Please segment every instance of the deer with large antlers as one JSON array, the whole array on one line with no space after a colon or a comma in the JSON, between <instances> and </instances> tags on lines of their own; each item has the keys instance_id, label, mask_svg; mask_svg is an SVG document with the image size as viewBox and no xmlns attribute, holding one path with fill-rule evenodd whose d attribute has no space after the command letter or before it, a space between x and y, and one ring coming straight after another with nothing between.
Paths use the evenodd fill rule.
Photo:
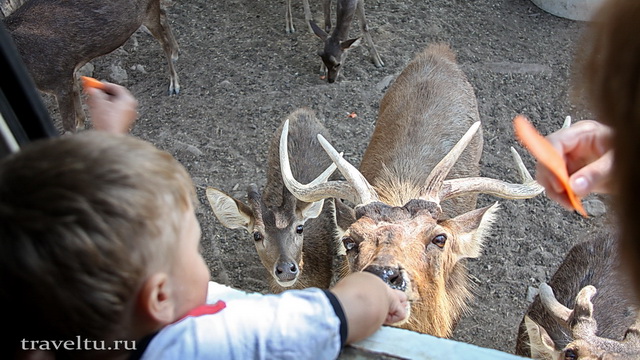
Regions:
<instances>
[{"instance_id":1,"label":"deer with large antlers","mask_svg":"<svg viewBox=\"0 0 640 360\"><path fill-rule=\"evenodd\" d=\"M226 227L244 229L250 234L261 261L269 273L268 279L271 292L278 293L288 289L299 289L309 287L329 288L334 277L334 267L339 273L340 267L333 264L339 250L339 237L337 233L333 199L306 202L297 200L283 184L280 171L279 148L280 134L283 130L291 134L287 147L294 157L293 170L297 176L308 181L319 175L318 182L326 181L335 170L330 159L320 147L315 135L319 133L326 136L328 132L311 109L301 108L291 113L276 131L272 140L267 157L267 176L266 183L260 192L254 183L248 186L248 205L221 190L211 187L206 190L207 197L216 217Z\"/></svg>"},{"instance_id":2,"label":"deer with large antlers","mask_svg":"<svg viewBox=\"0 0 640 360\"><path fill-rule=\"evenodd\" d=\"M617 236L610 233L602 233L576 245L572 248L549 281L549 285L542 283L538 295L528 309L519 327L516 349L516 354L544 360L569 359L640 359L640 325L638 300L634 296L630 279L620 267Z\"/></svg>"},{"instance_id":3,"label":"deer with large antlers","mask_svg":"<svg viewBox=\"0 0 640 360\"><path fill-rule=\"evenodd\" d=\"M410 301L408 321L397 326L442 337L449 337L471 296L471 292L464 259L478 257L485 237L495 216L498 204L476 209L477 193L487 193L511 199L532 198L543 190L531 177L518 157L523 184L513 184L478 176L482 142L478 110L473 88L455 61L455 56L447 45L437 44L428 47L408 64L383 97L373 135L363 157L359 171L338 154L329 143L320 137L321 143L346 180L321 183L300 184L288 169L287 134L283 131L280 146L281 167L285 185L300 200L310 202L332 197L347 200L355 204L355 221L342 236L351 272L368 271L378 275L393 288L405 291Z\"/></svg>"}]
</instances>

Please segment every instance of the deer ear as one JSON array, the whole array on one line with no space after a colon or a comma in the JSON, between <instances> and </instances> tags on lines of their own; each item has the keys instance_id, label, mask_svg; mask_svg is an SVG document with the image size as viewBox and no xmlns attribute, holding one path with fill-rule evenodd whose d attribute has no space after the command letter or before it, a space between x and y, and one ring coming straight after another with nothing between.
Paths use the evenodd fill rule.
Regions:
<instances>
[{"instance_id":1,"label":"deer ear","mask_svg":"<svg viewBox=\"0 0 640 360\"><path fill-rule=\"evenodd\" d=\"M324 200L325 199L310 203L298 202L301 206L295 211L302 217L303 221L314 218L318 217L322 211L324 203Z\"/></svg>"},{"instance_id":2,"label":"deer ear","mask_svg":"<svg viewBox=\"0 0 640 360\"><path fill-rule=\"evenodd\" d=\"M206 189L206 196L214 213L223 226L231 229L242 228L246 229L250 234L253 230L255 220L253 212L247 205L220 190L210 187Z\"/></svg>"},{"instance_id":3,"label":"deer ear","mask_svg":"<svg viewBox=\"0 0 640 360\"><path fill-rule=\"evenodd\" d=\"M497 202L490 206L474 210L461 215L449 220L445 220L442 224L446 227L450 228L454 233L458 234L456 238L456 242L453 248L459 259L466 258L475 258L479 256L482 248L484 238L488 233L495 218L495 212L500 208Z\"/></svg>"},{"instance_id":4,"label":"deer ear","mask_svg":"<svg viewBox=\"0 0 640 360\"><path fill-rule=\"evenodd\" d=\"M530 351L531 358L538 359L546 359L557 358L556 354L555 345L553 341L546 330L532 320L529 316L525 316L525 324L528 336L529 337Z\"/></svg>"},{"instance_id":5,"label":"deer ear","mask_svg":"<svg viewBox=\"0 0 640 360\"><path fill-rule=\"evenodd\" d=\"M355 210L348 205L344 203L344 201L340 199L334 198L335 216L335 221L337 225L338 231L342 234L354 223L356 222Z\"/></svg>"},{"instance_id":6,"label":"deer ear","mask_svg":"<svg viewBox=\"0 0 640 360\"><path fill-rule=\"evenodd\" d=\"M355 39L351 39L340 42L341 49L344 51L345 50L351 49L357 47L361 44L361 38L353 38Z\"/></svg>"},{"instance_id":7,"label":"deer ear","mask_svg":"<svg viewBox=\"0 0 640 360\"><path fill-rule=\"evenodd\" d=\"M309 23L313 31L317 36L321 38L322 41L325 41L329 35L323 30L314 22L310 20Z\"/></svg>"}]
</instances>

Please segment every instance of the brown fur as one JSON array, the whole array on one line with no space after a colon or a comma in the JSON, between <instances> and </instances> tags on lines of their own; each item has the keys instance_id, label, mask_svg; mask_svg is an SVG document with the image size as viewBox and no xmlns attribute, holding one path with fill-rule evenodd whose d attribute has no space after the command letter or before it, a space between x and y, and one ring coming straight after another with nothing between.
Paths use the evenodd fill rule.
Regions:
<instances>
[{"instance_id":1,"label":"brown fur","mask_svg":"<svg viewBox=\"0 0 640 360\"><path fill-rule=\"evenodd\" d=\"M364 155L359 170L376 189L380 198L387 204L399 206L420 195L424 180L433 168L448 152L470 126L479 119L475 94L461 69L456 65L454 53L443 43L430 46L409 63L389 89L381 101L376 127ZM479 175L479 163L483 144L481 128L446 178L459 178ZM475 208L476 196L470 195L442 205L448 215L460 214Z\"/></svg>"},{"instance_id":2,"label":"brown fur","mask_svg":"<svg viewBox=\"0 0 640 360\"><path fill-rule=\"evenodd\" d=\"M593 236L588 240L573 247L569 252L549 282L557 300L568 308L574 308L579 291L587 285L593 285L598 291L592 300L593 308L593 318L598 324L597 332L594 332L593 336L619 341L623 340L626 332L636 321L640 309L631 289L629 278L620 268L617 234L604 233ZM555 352L559 353L569 345L575 339L571 331L558 322L545 308L537 296L525 314L546 332L553 343ZM530 343L535 344L528 333L523 319L519 328L515 354L526 356L531 356ZM536 348L533 353L550 353ZM548 360L552 357L542 357Z\"/></svg>"},{"instance_id":3,"label":"brown fur","mask_svg":"<svg viewBox=\"0 0 640 360\"><path fill-rule=\"evenodd\" d=\"M249 231L261 261L269 273L268 280L271 293L278 293L288 289L300 289L310 287L328 288L334 280L335 275L339 278L344 271L336 257L339 245L336 224L336 214L333 199L326 199L319 217L304 219L304 210L309 204L296 199L283 184L279 158L279 141L284 121L275 132L270 144L267 157L267 180L261 192L256 189L249 191L249 207L240 201L215 189L208 189L207 194L215 214L225 226L232 228L243 227ZM330 165L331 161L321 147L316 138L317 134L329 137L326 128L321 124L312 110L305 108L300 108L288 115L289 125L288 146L292 171L295 176L308 182L314 179ZM251 219L247 224L225 221L224 211L210 195L215 194L229 199L229 203L235 203L235 211ZM298 273L294 283L286 287L279 284L276 279L279 263L295 264L298 268ZM296 234L296 228L303 225L303 234ZM262 239L256 242L253 238L257 232Z\"/></svg>"},{"instance_id":4,"label":"brown fur","mask_svg":"<svg viewBox=\"0 0 640 360\"><path fill-rule=\"evenodd\" d=\"M411 303L411 315L404 328L443 337L449 337L472 295L463 258L478 256L482 242L482 233L490 222L496 206L475 210L476 196L470 195L442 203L442 212L437 204L420 199L428 174L479 117L474 93L464 74L457 66L454 55L447 45L430 45L406 67L382 99L375 129L359 169L376 191L381 201L358 207L356 213L357 220L344 235L345 246L355 243L352 249L347 251L351 271L361 271L376 267L384 269L398 269L403 280L392 280L391 286L404 287ZM482 148L482 135L479 131L446 178L477 176ZM440 233L447 236L446 244L441 248L432 242ZM452 219L445 219L458 214L464 214Z\"/></svg>"},{"instance_id":5,"label":"brown fur","mask_svg":"<svg viewBox=\"0 0 640 360\"><path fill-rule=\"evenodd\" d=\"M7 17L23 4L26 0L0 0L0 19Z\"/></svg>"},{"instance_id":6,"label":"brown fur","mask_svg":"<svg viewBox=\"0 0 640 360\"><path fill-rule=\"evenodd\" d=\"M180 89L176 72L172 63L178 58L178 46L171 31L164 8L160 0L119 1L115 0L67 0L63 1L45 0L28 0L14 12L3 20L14 40L25 65L40 90L54 95L57 100L64 130L70 132L84 128L85 117L80 98L80 88L75 74L78 69L93 59L111 52L121 46L141 25L145 25L162 46L167 58L171 80L169 90L170 94L177 94Z\"/></svg>"}]
</instances>

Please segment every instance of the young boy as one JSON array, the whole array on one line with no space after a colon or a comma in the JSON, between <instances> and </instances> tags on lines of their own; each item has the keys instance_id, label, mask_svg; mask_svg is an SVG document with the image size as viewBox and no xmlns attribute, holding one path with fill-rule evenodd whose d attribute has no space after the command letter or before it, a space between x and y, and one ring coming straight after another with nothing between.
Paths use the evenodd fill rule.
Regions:
<instances>
[{"instance_id":1,"label":"young boy","mask_svg":"<svg viewBox=\"0 0 640 360\"><path fill-rule=\"evenodd\" d=\"M55 353L56 358L126 359L140 357L146 359L185 359L204 358L239 359L263 358L286 359L331 359L337 357L342 346L369 336L383 324L396 323L406 317L406 298L402 292L393 290L372 274L356 273L348 276L330 290L308 289L205 305L209 275L208 268L199 252L200 230L194 211L195 192L188 173L173 157L148 143L126 135L109 134L105 131L86 131L79 134L39 141L0 161L0 303L6 314L2 322L11 335L3 339L8 349L22 355L32 350ZM122 132L127 124L113 127L113 132Z\"/></svg>"}]
</instances>

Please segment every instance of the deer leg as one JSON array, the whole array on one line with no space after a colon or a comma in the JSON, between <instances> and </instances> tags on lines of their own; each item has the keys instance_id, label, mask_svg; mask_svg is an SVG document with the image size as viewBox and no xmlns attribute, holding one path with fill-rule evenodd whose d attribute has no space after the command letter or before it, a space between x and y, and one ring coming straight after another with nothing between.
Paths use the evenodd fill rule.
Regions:
<instances>
[{"instance_id":1,"label":"deer leg","mask_svg":"<svg viewBox=\"0 0 640 360\"><path fill-rule=\"evenodd\" d=\"M331 21L331 0L324 0L323 3L324 18L325 32L330 33L330 32L332 26Z\"/></svg>"},{"instance_id":2,"label":"deer leg","mask_svg":"<svg viewBox=\"0 0 640 360\"><path fill-rule=\"evenodd\" d=\"M341 66L338 70L337 74L336 75L336 81L338 81L340 79L344 79L344 74L343 76L342 70L344 66ZM350 52L345 50L342 56L341 63L344 65L346 62L347 54ZM328 77L328 74L327 75Z\"/></svg>"},{"instance_id":3,"label":"deer leg","mask_svg":"<svg viewBox=\"0 0 640 360\"><path fill-rule=\"evenodd\" d=\"M85 128L85 123L86 117L82 105L80 97L80 90L79 86L75 80L75 76L68 76L68 80L63 82L53 91L58 104L64 132L74 133Z\"/></svg>"},{"instance_id":4,"label":"deer leg","mask_svg":"<svg viewBox=\"0 0 640 360\"><path fill-rule=\"evenodd\" d=\"M331 0L323 0L324 22L325 24L324 29L327 34L329 34L331 29L332 24L331 23ZM321 61L320 69L319 71L322 78L326 78L328 75L328 71L323 61Z\"/></svg>"},{"instance_id":5,"label":"deer leg","mask_svg":"<svg viewBox=\"0 0 640 360\"><path fill-rule=\"evenodd\" d=\"M150 10L144 24L155 38L159 41L166 55L168 63L168 68L170 76L169 95L179 94L180 90L178 75L175 69L174 62L178 59L179 53L179 47L176 41L169 25L165 10L162 7L158 1L155 5L155 9Z\"/></svg>"},{"instance_id":6,"label":"deer leg","mask_svg":"<svg viewBox=\"0 0 640 360\"><path fill-rule=\"evenodd\" d=\"M306 23L311 34L314 34L312 27L311 29L310 21L312 21L312 17L310 8L309 4L309 0L303 0L303 6L304 10L305 18Z\"/></svg>"},{"instance_id":7,"label":"deer leg","mask_svg":"<svg viewBox=\"0 0 640 360\"><path fill-rule=\"evenodd\" d=\"M294 28L292 15L291 0L287 0L286 5L285 19L286 29L286 33L293 33L295 32L295 28Z\"/></svg>"},{"instance_id":8,"label":"deer leg","mask_svg":"<svg viewBox=\"0 0 640 360\"><path fill-rule=\"evenodd\" d=\"M321 59L321 63L320 70L319 70L321 78L325 79L327 75L328 77L328 72L326 66L322 60Z\"/></svg>"},{"instance_id":9,"label":"deer leg","mask_svg":"<svg viewBox=\"0 0 640 360\"><path fill-rule=\"evenodd\" d=\"M359 0L357 6L357 12L359 19L360 27L366 42L368 46L371 57L373 62L376 67L383 67L384 65L383 61L378 53L371 36L369 32L368 26L366 20L364 6L364 0Z\"/></svg>"}]
</instances>

